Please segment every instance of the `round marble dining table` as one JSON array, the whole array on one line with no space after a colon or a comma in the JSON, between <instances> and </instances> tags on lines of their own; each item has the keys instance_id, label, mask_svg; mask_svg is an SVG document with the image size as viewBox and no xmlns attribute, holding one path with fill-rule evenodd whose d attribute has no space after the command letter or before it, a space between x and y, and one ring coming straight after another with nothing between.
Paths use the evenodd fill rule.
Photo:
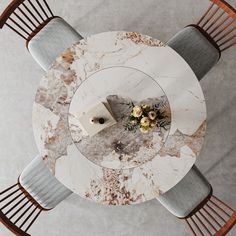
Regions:
<instances>
[{"instance_id":1,"label":"round marble dining table","mask_svg":"<svg viewBox=\"0 0 236 236\"><path fill-rule=\"evenodd\" d=\"M196 161L203 143L206 127L206 107L203 92L195 75L185 60L172 49L158 40L135 32L120 32L106 32L90 36L73 45L62 53L56 60L41 81L37 91L33 108L33 127L35 139L40 153L46 165L54 176L67 187L82 197L107 205L128 205L144 202L157 197L175 186L188 172ZM125 129L126 118L130 112L130 103L141 104L160 104L167 115L167 126L147 133L131 132ZM79 115L97 105L95 104L109 104L111 114L115 117L116 122L91 136L84 134Z\"/></svg>"}]
</instances>

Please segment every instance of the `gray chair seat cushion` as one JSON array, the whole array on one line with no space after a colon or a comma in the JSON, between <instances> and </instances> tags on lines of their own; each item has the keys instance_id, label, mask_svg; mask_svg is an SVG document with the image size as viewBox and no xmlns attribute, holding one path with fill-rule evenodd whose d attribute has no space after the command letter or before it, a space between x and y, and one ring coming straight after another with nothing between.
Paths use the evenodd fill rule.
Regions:
<instances>
[{"instance_id":1,"label":"gray chair seat cushion","mask_svg":"<svg viewBox=\"0 0 236 236\"><path fill-rule=\"evenodd\" d=\"M208 38L201 29L194 26L187 26L168 41L167 44L169 46L177 52L180 56L184 58L191 68L196 75L199 80L206 75L209 70L217 63L220 57L220 52L216 45L208 39Z\"/></svg>"},{"instance_id":2,"label":"gray chair seat cushion","mask_svg":"<svg viewBox=\"0 0 236 236\"><path fill-rule=\"evenodd\" d=\"M28 44L28 50L32 56L43 69L46 70L50 67L55 60L62 52L73 44L81 40L82 36L77 32L66 22L61 18L54 18L31 39Z\"/></svg>"},{"instance_id":3,"label":"gray chair seat cushion","mask_svg":"<svg viewBox=\"0 0 236 236\"><path fill-rule=\"evenodd\" d=\"M168 210L174 215L180 218L183 218L187 216L203 201L211 194L212 189L210 184L197 168L196 166L193 166L186 176L174 187L164 194L158 197L157 200Z\"/></svg>"},{"instance_id":4,"label":"gray chair seat cushion","mask_svg":"<svg viewBox=\"0 0 236 236\"><path fill-rule=\"evenodd\" d=\"M23 171L19 178L19 182L24 189L45 209L52 209L73 192L68 189L55 178L51 173L44 163L44 162L40 156L37 156Z\"/></svg>"}]
</instances>

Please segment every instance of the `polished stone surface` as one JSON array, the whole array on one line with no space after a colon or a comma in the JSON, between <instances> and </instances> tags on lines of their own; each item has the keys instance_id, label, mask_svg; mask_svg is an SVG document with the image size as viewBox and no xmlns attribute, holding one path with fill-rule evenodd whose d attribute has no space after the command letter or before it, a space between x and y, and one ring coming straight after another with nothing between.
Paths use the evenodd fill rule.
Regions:
<instances>
[{"instance_id":1,"label":"polished stone surface","mask_svg":"<svg viewBox=\"0 0 236 236\"><path fill-rule=\"evenodd\" d=\"M203 92L195 75L189 66L175 51L158 40L136 32L114 31L93 35L84 39L64 51L56 60L42 79L37 91L33 108L33 126L35 139L43 160L53 175L70 189L82 197L100 203L108 205L128 205L140 203L153 199L166 192L177 184L187 173L195 162L199 154L203 143L206 127L206 107ZM97 102L113 101L111 108L114 114L119 114L127 110L128 106L119 108L119 112L114 112L120 104L125 104L128 100L153 106L157 103L157 99L162 100L167 114L171 114L169 132L154 130L148 134L134 135L124 129L124 124L117 122L118 126L108 128L95 135L92 142L88 139L83 138L79 117L78 110L82 112ZM114 146L124 146L125 152L121 155ZM119 137L120 130L124 130L123 137ZM108 96L119 96L115 101ZM95 153L100 153L99 157Z\"/></svg>"},{"instance_id":2,"label":"polished stone surface","mask_svg":"<svg viewBox=\"0 0 236 236\"><path fill-rule=\"evenodd\" d=\"M148 75L136 69L122 66L116 66L107 68L94 73L79 86L74 95L70 104L68 121L71 135L74 143L78 149L84 156L95 164L103 167L119 169L126 169L139 166L154 158L157 152L163 147L170 130L171 114L168 100L164 92L158 84ZM131 132L126 129L128 119L132 110L132 102L134 105L149 104L153 104L158 105L165 116L164 120L166 123L165 128L158 128L152 129L153 132L142 134L139 129ZM103 130L92 137L90 137L84 133L80 123L80 113L98 102L106 104L108 106L116 121L116 124ZM94 124L90 124L90 128L94 128ZM88 122L90 117L86 117ZM156 141L156 145L152 144Z\"/></svg>"},{"instance_id":3,"label":"polished stone surface","mask_svg":"<svg viewBox=\"0 0 236 236\"><path fill-rule=\"evenodd\" d=\"M44 73L30 56L24 46L24 42L4 28L0 33L0 47L1 53L0 62L0 96L1 100L0 113L0 144L1 156L0 175L1 189L12 184L26 165L38 153L33 137L31 120L33 100L40 80ZM32 229L32 235L37 236L45 235L56 236L66 235L71 236L77 235L94 236L131 236L154 236L158 235L173 236L189 236L189 229L182 223L168 212L156 200L133 206L123 207L108 207L96 204L73 195L55 209L40 216L38 220ZM127 1L123 0L113 1L103 0L85 1L71 0L66 3L60 0L48 0L56 13L64 18L85 36L111 30L134 30L158 38L164 42L186 25L197 21L200 15L210 2L206 0L182 0L181 4L175 0L164 1L160 0L140 1L133 0ZM236 97L236 85L235 80L236 76L235 63L236 58L235 49L224 52L217 66L201 81L206 100L208 113L208 126L204 145L198 160L197 165L212 184L216 195L236 208L236 147L235 109ZM0 224L0 234L4 236L12 235ZM3 0L0 4L1 11L9 1ZM236 235L236 228L227 235L232 236ZM232 4L236 6L236 0L229 0Z\"/></svg>"}]
</instances>

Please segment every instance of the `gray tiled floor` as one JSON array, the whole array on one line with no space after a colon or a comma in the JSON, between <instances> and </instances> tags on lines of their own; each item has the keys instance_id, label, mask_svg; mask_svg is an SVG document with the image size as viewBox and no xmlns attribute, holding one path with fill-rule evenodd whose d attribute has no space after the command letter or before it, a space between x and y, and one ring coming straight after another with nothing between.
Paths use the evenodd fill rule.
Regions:
<instances>
[{"instance_id":1,"label":"gray tiled floor","mask_svg":"<svg viewBox=\"0 0 236 236\"><path fill-rule=\"evenodd\" d=\"M37 86L41 77L44 73L32 59L25 48L24 43L12 33L5 29L0 32L0 146L1 155L0 159L0 185L1 189L15 182L18 175L27 163L38 153L34 142L31 124L31 108ZM108 0L72 0L68 1L56 0L48 0L55 13L63 17L83 35L85 36L100 32L112 30L125 30L136 31L153 36L163 41L167 40L176 32L186 25L195 22L203 11L208 5L208 0L128 0L118 0L114 1ZM190 234L186 226L180 222L163 208L157 201L151 201L140 205L125 207L105 207L82 199L74 194L55 209L41 216L32 229L32 235L37 236L47 235L54 236L73 236L77 235L90 236L155 236L159 235L170 236L186 236ZM201 82L205 94L208 111L208 125L205 143L197 164L213 185L215 194L236 208L236 82L236 47L224 53L219 63ZM0 236L12 235L0 224ZM1 0L0 5L0 12L7 5L8 0ZM236 235L236 227L228 235ZM236 7L236 0L229 0L232 4Z\"/></svg>"}]
</instances>

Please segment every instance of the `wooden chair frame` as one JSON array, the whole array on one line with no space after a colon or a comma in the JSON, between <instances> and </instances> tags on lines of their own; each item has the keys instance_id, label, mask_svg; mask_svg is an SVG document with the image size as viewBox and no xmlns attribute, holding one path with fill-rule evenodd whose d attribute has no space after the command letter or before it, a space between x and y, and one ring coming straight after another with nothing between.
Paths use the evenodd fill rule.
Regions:
<instances>
[{"instance_id":1,"label":"wooden chair frame","mask_svg":"<svg viewBox=\"0 0 236 236\"><path fill-rule=\"evenodd\" d=\"M13 0L1 15L0 18L0 28L6 25L8 27L16 33L21 37L26 40L26 48L29 42L44 26L54 18L58 17L53 14L46 0Z\"/></svg>"},{"instance_id":2,"label":"wooden chair frame","mask_svg":"<svg viewBox=\"0 0 236 236\"><path fill-rule=\"evenodd\" d=\"M13 233L18 236L30 236L28 231L33 224L41 213L43 211L47 211L51 209L46 209L41 206L21 185L18 179L18 183L6 189L0 193L0 221Z\"/></svg>"},{"instance_id":3,"label":"wooden chair frame","mask_svg":"<svg viewBox=\"0 0 236 236\"><path fill-rule=\"evenodd\" d=\"M211 0L211 4L206 11L202 16L199 21L198 20L197 26L204 30L218 46L221 52L224 51L229 48L236 45L236 10L229 4L226 1L222 0Z\"/></svg>"},{"instance_id":4,"label":"wooden chair frame","mask_svg":"<svg viewBox=\"0 0 236 236\"><path fill-rule=\"evenodd\" d=\"M191 231L194 236L223 236L227 234L232 228L236 223L236 211L230 207L225 203L213 195L212 196L212 190L209 195L187 216L183 218L187 223Z\"/></svg>"}]
</instances>

